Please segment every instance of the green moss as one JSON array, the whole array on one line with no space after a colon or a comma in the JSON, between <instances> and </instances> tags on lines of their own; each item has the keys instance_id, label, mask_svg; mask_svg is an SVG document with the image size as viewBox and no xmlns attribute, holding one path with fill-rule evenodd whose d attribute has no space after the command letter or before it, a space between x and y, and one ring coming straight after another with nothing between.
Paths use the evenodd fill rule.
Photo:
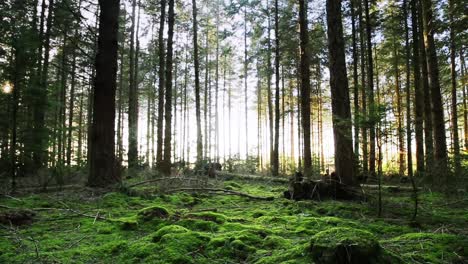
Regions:
<instances>
[{"instance_id":1,"label":"green moss","mask_svg":"<svg viewBox=\"0 0 468 264\"><path fill-rule=\"evenodd\" d=\"M231 232L222 235L222 236L213 239L208 243L207 248L211 257L218 259L230 259L234 258L236 259L245 260L256 251L255 245L261 242L261 238L255 235L248 232Z\"/></svg>"},{"instance_id":2,"label":"green moss","mask_svg":"<svg viewBox=\"0 0 468 264\"><path fill-rule=\"evenodd\" d=\"M210 239L209 237L196 232L188 231L189 232L171 233L163 235L157 245L157 251L153 252L153 256L145 261L149 263L200 263L196 260L204 251L204 247Z\"/></svg>"},{"instance_id":3,"label":"green moss","mask_svg":"<svg viewBox=\"0 0 468 264\"><path fill-rule=\"evenodd\" d=\"M128 247L128 245L126 241L113 241L108 243L107 243L97 248L97 251L99 251L99 253L109 255L114 255L119 253L127 249Z\"/></svg>"},{"instance_id":4,"label":"green moss","mask_svg":"<svg viewBox=\"0 0 468 264\"><path fill-rule=\"evenodd\" d=\"M251 215L254 218L258 218L262 216L267 215L267 212L264 210L256 210L252 212Z\"/></svg>"},{"instance_id":5,"label":"green moss","mask_svg":"<svg viewBox=\"0 0 468 264\"><path fill-rule=\"evenodd\" d=\"M307 243L303 244L295 245L291 245L286 249L276 250L265 256L263 256L253 263L258 264L272 264L283 263L281 264L287 263L291 264L306 263L313 263L313 262L310 256L307 252L308 244Z\"/></svg>"},{"instance_id":6,"label":"green moss","mask_svg":"<svg viewBox=\"0 0 468 264\"><path fill-rule=\"evenodd\" d=\"M334 256L342 244L352 251L354 246L366 244L359 239L365 237L360 232L370 231L381 244L377 260L381 263L432 263L463 263L467 258L467 240L461 235L467 226L468 214L462 203L447 207L440 206L431 208L432 204L452 203L444 195L421 193L421 210L417 220L423 225L414 227L389 220L377 219L374 204L330 201L304 201L298 202L280 198L270 201L259 201L231 195L219 195L178 193L161 196L154 186L144 186L130 196L122 193L110 193L101 197L90 195L89 199L83 199L83 191L69 191L10 198L0 196L0 204L15 208L59 207L58 199L77 211L92 215L100 211L100 215L111 221L104 221L62 211L37 211L37 221L27 226L22 226L15 235L5 229L0 244L0 263L197 263L310 263L325 262L331 258L314 255L311 244L312 236L316 247L321 245L330 247L329 255ZM411 199L409 194L404 192L387 195L384 190L384 200L386 207L384 219L407 219L411 214ZM261 182L233 180L225 183L225 187L260 196L279 196L288 186ZM440 230L442 223L450 234L433 234L434 230ZM29 237L37 241L39 249L39 258L35 253L35 243ZM420 230L428 233L414 233ZM17 236L23 241L18 243ZM329 230L341 230L336 233Z\"/></svg>"},{"instance_id":7,"label":"green moss","mask_svg":"<svg viewBox=\"0 0 468 264\"><path fill-rule=\"evenodd\" d=\"M122 193L114 192L110 192L112 193L108 193L103 196L100 202L102 207L107 208L117 208L126 207L128 204L128 196Z\"/></svg>"},{"instance_id":8,"label":"green moss","mask_svg":"<svg viewBox=\"0 0 468 264\"><path fill-rule=\"evenodd\" d=\"M462 237L451 234L429 233L408 233L382 242L385 247L392 251L400 254L404 260L412 262L435 263L451 263L462 262L468 258L468 237Z\"/></svg>"},{"instance_id":9,"label":"green moss","mask_svg":"<svg viewBox=\"0 0 468 264\"><path fill-rule=\"evenodd\" d=\"M188 214L186 217L190 219L198 219L206 221L211 221L216 223L221 224L225 223L227 221L227 217L225 215L213 212L208 212L201 212Z\"/></svg>"},{"instance_id":10,"label":"green moss","mask_svg":"<svg viewBox=\"0 0 468 264\"><path fill-rule=\"evenodd\" d=\"M313 257L317 262L324 263L363 263L364 259L367 263L378 263L378 260L381 255L381 249L379 243L372 233L362 230L352 228L336 227L318 233L311 238L310 251Z\"/></svg>"},{"instance_id":11,"label":"green moss","mask_svg":"<svg viewBox=\"0 0 468 264\"><path fill-rule=\"evenodd\" d=\"M275 249L281 248L282 249L286 248L291 245L289 244L292 243L288 240L280 236L274 235L270 235L266 237L265 237L263 241L262 247L264 248Z\"/></svg>"},{"instance_id":12,"label":"green moss","mask_svg":"<svg viewBox=\"0 0 468 264\"><path fill-rule=\"evenodd\" d=\"M123 217L116 219L111 220L115 223L117 223L120 229L123 230L136 230L138 227L138 223L137 219L133 216L129 217Z\"/></svg>"},{"instance_id":13,"label":"green moss","mask_svg":"<svg viewBox=\"0 0 468 264\"><path fill-rule=\"evenodd\" d=\"M112 227L103 227L101 228L100 228L96 231L100 234L112 234L113 231L114 233L115 229Z\"/></svg>"},{"instance_id":14,"label":"green moss","mask_svg":"<svg viewBox=\"0 0 468 264\"><path fill-rule=\"evenodd\" d=\"M140 220L145 221L149 221L155 219L164 219L169 217L169 212L166 208L159 206L153 206L142 209L138 212L137 217Z\"/></svg>"},{"instance_id":15,"label":"green moss","mask_svg":"<svg viewBox=\"0 0 468 264\"><path fill-rule=\"evenodd\" d=\"M295 231L298 234L302 234L313 235L321 231L334 227L340 227L344 226L351 227L357 227L357 224L351 221L347 221L340 218L334 217L305 217L298 220Z\"/></svg>"},{"instance_id":16,"label":"green moss","mask_svg":"<svg viewBox=\"0 0 468 264\"><path fill-rule=\"evenodd\" d=\"M231 181L226 181L225 183L224 181L224 186L225 188L230 187L233 189L238 189L242 188L242 184L241 186L239 183Z\"/></svg>"},{"instance_id":17,"label":"green moss","mask_svg":"<svg viewBox=\"0 0 468 264\"><path fill-rule=\"evenodd\" d=\"M189 231L187 228L177 225L169 225L161 228L152 235L152 239L150 239L154 242L159 242L164 235L174 233L185 233Z\"/></svg>"},{"instance_id":18,"label":"green moss","mask_svg":"<svg viewBox=\"0 0 468 264\"><path fill-rule=\"evenodd\" d=\"M219 225L214 222L201 220L193 219L185 219L177 222L178 224L187 228L194 231L214 232L215 232L219 229Z\"/></svg>"}]
</instances>

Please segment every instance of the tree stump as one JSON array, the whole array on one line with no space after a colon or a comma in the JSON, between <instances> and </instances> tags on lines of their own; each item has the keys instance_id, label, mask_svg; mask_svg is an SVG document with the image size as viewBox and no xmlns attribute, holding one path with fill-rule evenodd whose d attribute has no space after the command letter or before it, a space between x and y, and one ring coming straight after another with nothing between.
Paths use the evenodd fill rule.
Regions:
<instances>
[{"instance_id":1,"label":"tree stump","mask_svg":"<svg viewBox=\"0 0 468 264\"><path fill-rule=\"evenodd\" d=\"M327 177L321 180L315 180L317 181L303 179L302 174L297 173L292 177L290 178L288 190L284 192L284 197L288 199L297 200L318 200L327 199L350 200L365 200L365 197L359 187L349 186L342 183L332 177Z\"/></svg>"}]
</instances>

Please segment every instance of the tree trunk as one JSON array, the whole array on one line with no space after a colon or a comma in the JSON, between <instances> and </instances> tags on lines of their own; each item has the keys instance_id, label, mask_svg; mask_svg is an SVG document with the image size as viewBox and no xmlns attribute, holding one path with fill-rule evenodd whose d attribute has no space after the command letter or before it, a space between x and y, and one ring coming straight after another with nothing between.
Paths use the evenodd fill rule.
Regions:
<instances>
[{"instance_id":1,"label":"tree trunk","mask_svg":"<svg viewBox=\"0 0 468 264\"><path fill-rule=\"evenodd\" d=\"M359 27L360 43L361 45L360 50L361 50L360 54L361 82L361 102L362 106L361 113L363 124L361 128L362 138L362 151L363 155L362 162L362 168L364 177L367 178L369 169L368 144L368 124L367 103L366 80L366 63L365 58L366 48L366 44L364 40L364 27L365 27L363 19L362 0L360 0L358 11L359 15Z\"/></svg>"},{"instance_id":2,"label":"tree trunk","mask_svg":"<svg viewBox=\"0 0 468 264\"><path fill-rule=\"evenodd\" d=\"M248 78L248 62L247 31L247 6L245 6L244 9L244 100L245 106L244 104L245 124L245 134L246 160L248 160L249 151L248 146L249 146L248 139L248 88L247 84Z\"/></svg>"},{"instance_id":3,"label":"tree trunk","mask_svg":"<svg viewBox=\"0 0 468 264\"><path fill-rule=\"evenodd\" d=\"M416 152L416 161L417 175L422 175L425 169L424 156L424 143L423 132L424 110L424 92L421 85L420 55L419 52L420 43L418 28L417 0L410 0L411 8L412 37L413 40L412 45L413 54L412 59L413 68L415 103L414 101L415 117L415 130ZM408 118L407 122L410 120Z\"/></svg>"},{"instance_id":4,"label":"tree trunk","mask_svg":"<svg viewBox=\"0 0 468 264\"><path fill-rule=\"evenodd\" d=\"M306 178L310 177L312 172L311 159L310 125L310 114L311 116L310 107L310 69L309 42L307 11L307 0L299 0L299 13L300 35L300 48L301 52L300 65L301 87L301 114L302 120L301 118L303 141L304 146L303 149L304 171Z\"/></svg>"},{"instance_id":5,"label":"tree trunk","mask_svg":"<svg viewBox=\"0 0 468 264\"><path fill-rule=\"evenodd\" d=\"M376 147L375 136L376 110L375 112L376 106L374 100L374 84L373 77L374 79L373 69L372 42L372 30L370 12L370 7L369 0L364 0L365 6L366 27L367 47L367 55L368 77L367 81L368 86L369 106L370 107L369 112L369 133L370 141L369 148L370 146L369 157L369 166L370 176L374 178L376 175L376 169L375 165L376 161Z\"/></svg>"},{"instance_id":6,"label":"tree trunk","mask_svg":"<svg viewBox=\"0 0 468 264\"><path fill-rule=\"evenodd\" d=\"M51 31L53 22L54 10L54 0L49 0L48 14L46 24L46 30L44 36L44 60L41 67L42 71L40 74L40 82L37 97L35 101L37 103L34 107L34 125L33 140L37 147L34 148L33 155L34 166L36 170L47 164L48 140L48 132L45 126L45 114L47 106L47 98L48 80L50 48ZM43 3L43 12L45 9L45 0Z\"/></svg>"},{"instance_id":7,"label":"tree trunk","mask_svg":"<svg viewBox=\"0 0 468 264\"><path fill-rule=\"evenodd\" d=\"M128 99L129 103L128 108L128 120L129 124L128 135L128 165L129 169L135 169L138 164L138 98L136 82L135 71L136 66L135 63L135 44L136 12L136 0L133 0L132 5L132 21L130 37L129 65L129 90Z\"/></svg>"},{"instance_id":8,"label":"tree trunk","mask_svg":"<svg viewBox=\"0 0 468 264\"><path fill-rule=\"evenodd\" d=\"M276 87L275 94L275 119L274 142L272 166L273 168L272 172L273 176L278 176L279 172L279 134L280 112L280 71L279 73L280 67L280 51L279 28L279 13L278 0L275 0L275 89Z\"/></svg>"},{"instance_id":9,"label":"tree trunk","mask_svg":"<svg viewBox=\"0 0 468 264\"><path fill-rule=\"evenodd\" d=\"M219 93L219 22L220 24L219 17L219 1L216 1L216 20L217 18L216 27L216 63L215 84L215 154L215 161L219 163L219 148L220 150L219 141L219 114L218 103L219 97L218 99Z\"/></svg>"},{"instance_id":10,"label":"tree trunk","mask_svg":"<svg viewBox=\"0 0 468 264\"><path fill-rule=\"evenodd\" d=\"M156 160L158 169L163 159L163 128L164 114L165 84L165 62L164 39L163 40L164 33L166 0L161 0L161 12L159 28L158 39L158 51L159 65L158 74L159 82L158 105L157 128L157 145Z\"/></svg>"},{"instance_id":11,"label":"tree trunk","mask_svg":"<svg viewBox=\"0 0 468 264\"><path fill-rule=\"evenodd\" d=\"M196 112L197 134L197 161L198 165L203 159L203 145L201 125L200 101L200 90L199 69L198 46L197 33L198 29L197 22L197 13L196 0L192 0L193 16L193 43L194 53L195 87L195 102Z\"/></svg>"},{"instance_id":12,"label":"tree trunk","mask_svg":"<svg viewBox=\"0 0 468 264\"><path fill-rule=\"evenodd\" d=\"M413 177L412 145L411 114L411 94L410 87L411 83L410 54L409 34L408 19L408 8L407 0L403 0L403 5L405 32L405 59L406 81L406 132L407 154L407 172L409 177Z\"/></svg>"},{"instance_id":13,"label":"tree trunk","mask_svg":"<svg viewBox=\"0 0 468 264\"><path fill-rule=\"evenodd\" d=\"M434 19L432 13L432 7L431 0L422 0L423 17L425 42L427 54L428 69L430 81L430 85L432 106L432 116L434 136L434 166L435 171L440 177L447 172L448 167L447 160L447 151L445 131L444 113L441 95L441 89L439 79L439 68L437 58L434 36L435 27L434 26ZM449 176L446 176L445 183L449 184ZM441 179L438 179L435 183L442 183Z\"/></svg>"},{"instance_id":14,"label":"tree trunk","mask_svg":"<svg viewBox=\"0 0 468 264\"><path fill-rule=\"evenodd\" d=\"M272 70L271 65L271 52L272 48L270 34L271 29L271 25L270 10L269 1L267 1L268 22L267 45L267 102L268 112L269 144L268 146L269 152L270 170L273 175L274 159L274 121L273 104L272 100L271 81Z\"/></svg>"},{"instance_id":15,"label":"tree trunk","mask_svg":"<svg viewBox=\"0 0 468 264\"><path fill-rule=\"evenodd\" d=\"M205 150L204 148L204 153L203 155L204 159L208 159L209 146L208 142L209 138L208 129L209 122L208 111L208 89L210 80L209 79L209 28L206 29L205 39L206 37L205 44L205 76L204 81L205 79L204 92L204 105L203 109L204 115L204 136L205 134L204 142Z\"/></svg>"},{"instance_id":16,"label":"tree trunk","mask_svg":"<svg viewBox=\"0 0 468 264\"><path fill-rule=\"evenodd\" d=\"M451 86L452 112L452 116L451 123L452 121L453 144L454 163L455 171L455 175L458 175L461 171L460 148L458 129L458 122L457 99L457 88L456 57L455 33L453 13L455 12L454 7L454 0L449 0L449 11L450 37L450 54L451 76Z\"/></svg>"},{"instance_id":17,"label":"tree trunk","mask_svg":"<svg viewBox=\"0 0 468 264\"><path fill-rule=\"evenodd\" d=\"M116 168L115 155L115 130L114 126L115 122L115 103L117 60L118 42L119 4L119 0L99 0L100 11L99 24L98 51L96 57L96 73L94 89L93 111L94 115L92 127L92 137L90 167L90 172L88 180L88 185L103 187L120 181L120 176Z\"/></svg>"},{"instance_id":18,"label":"tree trunk","mask_svg":"<svg viewBox=\"0 0 468 264\"><path fill-rule=\"evenodd\" d=\"M172 131L172 81L173 47L174 23L175 23L174 4L174 0L169 0L168 21L168 38L167 42L166 69L166 74L165 79L166 83L165 88L166 88L165 99L165 124L164 147L164 154L162 170L161 171L167 175L171 174L170 173L171 163L171 157L172 149L171 151Z\"/></svg>"},{"instance_id":19,"label":"tree trunk","mask_svg":"<svg viewBox=\"0 0 468 264\"><path fill-rule=\"evenodd\" d=\"M399 175L400 177L404 176L405 166L405 157L404 138L402 124L403 126L403 121L401 93L399 70L399 55L397 51L396 43L394 43L394 55L395 63L394 67L395 67L395 94L397 102L397 127L398 131L397 132L398 142L399 156L398 160L399 166Z\"/></svg>"},{"instance_id":20,"label":"tree trunk","mask_svg":"<svg viewBox=\"0 0 468 264\"><path fill-rule=\"evenodd\" d=\"M330 82L332 102L333 125L335 148L335 172L338 178L346 185L353 185L356 183L354 175L355 168L354 163L355 159L353 151L352 132L352 125L350 105L348 81L346 72L345 51L341 14L341 0L327 0L327 12L328 38L330 77Z\"/></svg>"},{"instance_id":21,"label":"tree trunk","mask_svg":"<svg viewBox=\"0 0 468 264\"><path fill-rule=\"evenodd\" d=\"M359 101L358 68L358 53L356 31L356 19L355 0L351 0L350 4L351 14L352 36L352 49L353 71L353 91L354 99L353 97L354 107L354 148L355 160L356 160L355 164L358 168L359 164L359 132L360 122L359 111L360 113Z\"/></svg>"},{"instance_id":22,"label":"tree trunk","mask_svg":"<svg viewBox=\"0 0 468 264\"><path fill-rule=\"evenodd\" d=\"M419 39L420 60L421 64L421 74L422 84L424 95L424 132L425 146L426 168L425 166L426 177L428 181L431 181L432 176L431 175L434 158L433 143L432 113L431 107L432 109L431 94L429 85L428 74L428 69L426 52L424 44L424 32L422 18L421 1L419 1L420 4L418 9Z\"/></svg>"},{"instance_id":23,"label":"tree trunk","mask_svg":"<svg viewBox=\"0 0 468 264\"><path fill-rule=\"evenodd\" d=\"M462 48L461 50L460 48L461 76L462 83L463 101L463 107L464 131L465 151L468 151L468 110L467 97L465 75L466 72L464 57Z\"/></svg>"}]
</instances>

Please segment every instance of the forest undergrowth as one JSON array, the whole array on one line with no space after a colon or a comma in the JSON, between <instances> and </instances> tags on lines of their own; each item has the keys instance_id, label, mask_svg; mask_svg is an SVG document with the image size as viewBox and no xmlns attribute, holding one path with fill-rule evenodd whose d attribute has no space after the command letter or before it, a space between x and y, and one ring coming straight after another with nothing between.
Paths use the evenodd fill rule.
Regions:
<instances>
[{"instance_id":1,"label":"forest undergrowth","mask_svg":"<svg viewBox=\"0 0 468 264\"><path fill-rule=\"evenodd\" d=\"M465 192L449 198L437 192L421 192L418 222L411 222L412 204L410 192L403 189L384 189L382 218L377 218L376 189L365 190L370 197L368 202L332 201L293 201L282 198L282 194L287 188L287 184L248 180L233 179L225 181L214 181L209 183L215 188L233 192L178 192L162 194L157 182L108 192L85 188L34 194L9 196L5 195L0 198L0 216L17 211L32 216L32 220L15 224L2 222L0 230L0 263L468 263L468 197ZM272 201L236 195L237 192L257 197L275 197ZM142 179L132 179L133 184Z\"/></svg>"}]
</instances>

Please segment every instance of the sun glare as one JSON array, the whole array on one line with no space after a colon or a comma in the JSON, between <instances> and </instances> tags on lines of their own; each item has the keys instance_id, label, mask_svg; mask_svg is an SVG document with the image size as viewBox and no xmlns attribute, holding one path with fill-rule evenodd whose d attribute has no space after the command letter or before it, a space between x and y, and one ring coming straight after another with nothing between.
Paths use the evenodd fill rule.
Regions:
<instances>
[{"instance_id":1,"label":"sun glare","mask_svg":"<svg viewBox=\"0 0 468 264\"><path fill-rule=\"evenodd\" d=\"M13 91L13 87L11 83L9 82L5 82L2 86L2 92L6 94L9 94Z\"/></svg>"}]
</instances>

